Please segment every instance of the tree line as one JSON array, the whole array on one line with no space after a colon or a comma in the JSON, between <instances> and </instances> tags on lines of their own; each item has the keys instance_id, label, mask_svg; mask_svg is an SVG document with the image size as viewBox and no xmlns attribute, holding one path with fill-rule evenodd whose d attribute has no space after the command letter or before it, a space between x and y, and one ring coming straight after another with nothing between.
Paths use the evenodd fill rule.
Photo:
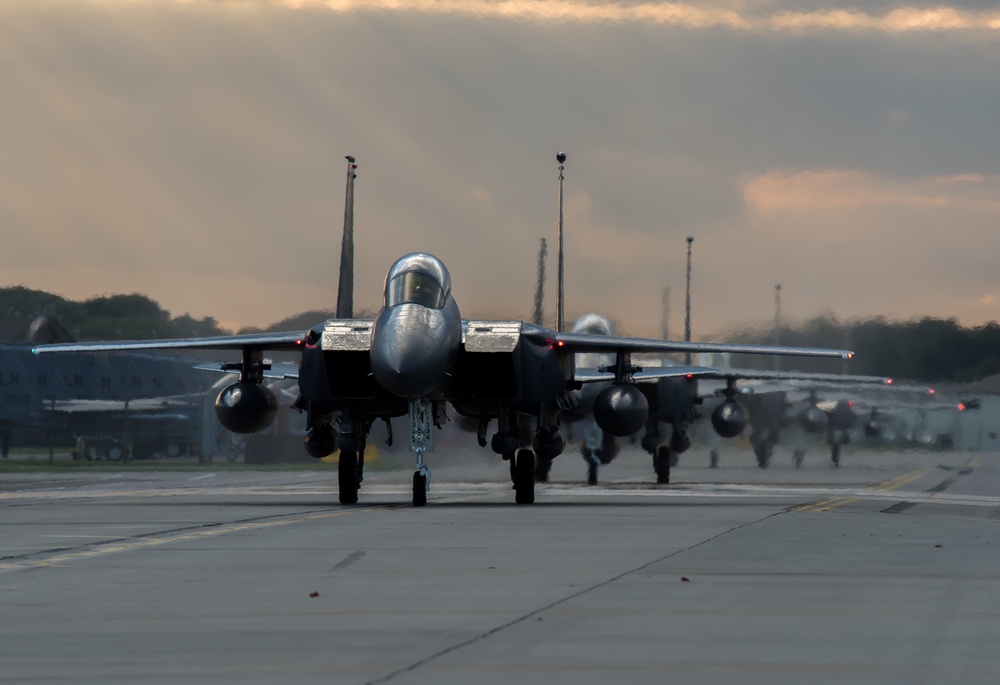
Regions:
<instances>
[{"instance_id":1,"label":"tree line","mask_svg":"<svg viewBox=\"0 0 1000 685\"><path fill-rule=\"evenodd\" d=\"M776 332L770 324L733 330L722 338L734 342L848 348L858 353L852 361L798 358L777 360L757 355L734 355L730 362L733 367L879 375L928 383L971 382L1000 372L1000 324L992 322L976 327L962 327L956 319L923 318L903 321L884 318L839 320L826 314L797 324L784 325ZM55 320L78 340L148 339L208 336L230 334L212 317L197 319L187 314L174 317L151 298L140 294L113 294L76 302L47 292L17 286L0 288L0 341L11 344L27 341L30 324L41 316ZM238 332L305 329L334 315L331 311L309 311L291 317L265 328L245 328ZM358 312L361 317L372 313Z\"/></svg>"},{"instance_id":2,"label":"tree line","mask_svg":"<svg viewBox=\"0 0 1000 685\"><path fill-rule=\"evenodd\" d=\"M796 359L779 362L782 368L821 372L879 375L930 383L965 383L1000 373L1000 324L993 322L974 327L964 327L954 318L944 319L927 317L911 320L893 320L882 317L841 321L832 316L820 316L798 324L783 326L776 332L773 326L752 327L734 331L725 337L731 341L802 346L844 348L853 350L857 355L850 361ZM732 365L762 369L775 368L775 360L759 356L746 355L732 358Z\"/></svg>"},{"instance_id":3,"label":"tree line","mask_svg":"<svg viewBox=\"0 0 1000 685\"><path fill-rule=\"evenodd\" d=\"M10 344L27 342L32 324L42 317L55 321L73 337L79 340L98 340L172 338L219 335L229 333L212 317L197 319L187 314L173 317L155 301L142 294L116 294L97 297L82 301L75 301L50 293L19 286L0 288L0 341Z\"/></svg>"}]
</instances>

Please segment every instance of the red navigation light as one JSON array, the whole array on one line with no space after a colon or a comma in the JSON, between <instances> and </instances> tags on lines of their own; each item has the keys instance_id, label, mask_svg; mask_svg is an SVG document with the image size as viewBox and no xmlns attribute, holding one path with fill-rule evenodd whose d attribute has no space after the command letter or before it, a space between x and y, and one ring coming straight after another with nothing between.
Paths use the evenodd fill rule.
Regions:
<instances>
[{"instance_id":1,"label":"red navigation light","mask_svg":"<svg viewBox=\"0 0 1000 685\"><path fill-rule=\"evenodd\" d=\"M563 347L565 344L565 342L560 340L557 344L559 347Z\"/></svg>"},{"instance_id":2,"label":"red navigation light","mask_svg":"<svg viewBox=\"0 0 1000 685\"><path fill-rule=\"evenodd\" d=\"M959 411L964 411L966 410L966 406L964 403L960 402L961 403L958 403L957 407Z\"/></svg>"},{"instance_id":3,"label":"red navigation light","mask_svg":"<svg viewBox=\"0 0 1000 685\"><path fill-rule=\"evenodd\" d=\"M889 385L893 384L893 380L892 378L889 378L885 379L885 384Z\"/></svg>"},{"instance_id":4,"label":"red navigation light","mask_svg":"<svg viewBox=\"0 0 1000 685\"><path fill-rule=\"evenodd\" d=\"M928 391L930 395L931 394L932 395L936 393L936 391L934 388L930 388Z\"/></svg>"},{"instance_id":5,"label":"red navigation light","mask_svg":"<svg viewBox=\"0 0 1000 685\"><path fill-rule=\"evenodd\" d=\"M686 377L687 379L691 379L695 376L692 374L687 374Z\"/></svg>"},{"instance_id":6,"label":"red navigation light","mask_svg":"<svg viewBox=\"0 0 1000 685\"><path fill-rule=\"evenodd\" d=\"M848 405L849 407L853 407L855 404L855 402L851 400L852 401L848 401Z\"/></svg>"}]
</instances>

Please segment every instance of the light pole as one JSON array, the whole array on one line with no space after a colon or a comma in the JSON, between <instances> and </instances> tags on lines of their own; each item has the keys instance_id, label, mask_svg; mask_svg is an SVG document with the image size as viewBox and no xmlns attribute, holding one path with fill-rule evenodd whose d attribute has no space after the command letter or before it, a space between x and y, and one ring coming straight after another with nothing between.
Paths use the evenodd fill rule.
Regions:
<instances>
[{"instance_id":1,"label":"light pole","mask_svg":"<svg viewBox=\"0 0 1000 685\"><path fill-rule=\"evenodd\" d=\"M692 264L692 246L694 239L691 235L686 238L687 245L686 293L685 312L685 342L691 342L691 286ZM691 365L691 353L687 352L685 356L687 365Z\"/></svg>"},{"instance_id":2,"label":"light pole","mask_svg":"<svg viewBox=\"0 0 1000 685\"><path fill-rule=\"evenodd\" d=\"M556 156L559 173L559 197L557 246L558 256L557 314L556 327L557 332L564 330L564 251L563 228L563 198L564 164L567 158L563 151L559 151Z\"/></svg>"},{"instance_id":3,"label":"light pole","mask_svg":"<svg viewBox=\"0 0 1000 685\"><path fill-rule=\"evenodd\" d=\"M780 318L781 310L781 284L777 283L775 286L774 300L775 304L775 311L773 333L773 344L777 346L780 345L781 336L780 331L781 322ZM780 370L780 355L774 355L774 370Z\"/></svg>"}]
</instances>

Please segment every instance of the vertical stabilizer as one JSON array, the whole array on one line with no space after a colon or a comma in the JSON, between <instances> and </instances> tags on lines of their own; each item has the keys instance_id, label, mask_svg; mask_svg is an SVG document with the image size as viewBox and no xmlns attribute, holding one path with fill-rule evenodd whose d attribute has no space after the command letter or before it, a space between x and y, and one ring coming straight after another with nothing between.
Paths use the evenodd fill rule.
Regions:
<instances>
[{"instance_id":1,"label":"vertical stabilizer","mask_svg":"<svg viewBox=\"0 0 1000 685\"><path fill-rule=\"evenodd\" d=\"M354 216L354 182L356 174L357 165L353 156L347 154L346 159L348 163L345 198L344 220L336 313L338 319L353 319L354 252L354 234L353 230Z\"/></svg>"}]
</instances>

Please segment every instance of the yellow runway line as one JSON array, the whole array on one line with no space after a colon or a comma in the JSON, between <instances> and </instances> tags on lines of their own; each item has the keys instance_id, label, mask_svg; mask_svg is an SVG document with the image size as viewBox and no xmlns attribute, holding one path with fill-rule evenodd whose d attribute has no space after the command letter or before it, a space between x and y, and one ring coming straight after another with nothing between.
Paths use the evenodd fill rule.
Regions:
<instances>
[{"instance_id":1,"label":"yellow runway line","mask_svg":"<svg viewBox=\"0 0 1000 685\"><path fill-rule=\"evenodd\" d=\"M922 468L892 478L876 485L872 489L880 491L892 491L915 481L936 470L932 468ZM807 512L828 512L836 508L857 502L866 499L862 496L857 497L834 498L804 505L792 509L792 511Z\"/></svg>"}]
</instances>

